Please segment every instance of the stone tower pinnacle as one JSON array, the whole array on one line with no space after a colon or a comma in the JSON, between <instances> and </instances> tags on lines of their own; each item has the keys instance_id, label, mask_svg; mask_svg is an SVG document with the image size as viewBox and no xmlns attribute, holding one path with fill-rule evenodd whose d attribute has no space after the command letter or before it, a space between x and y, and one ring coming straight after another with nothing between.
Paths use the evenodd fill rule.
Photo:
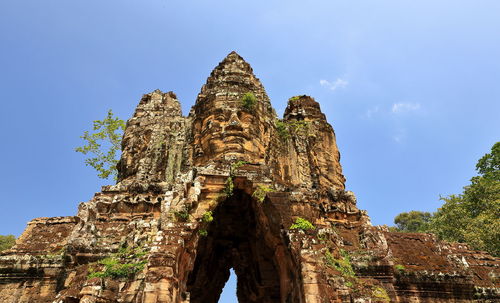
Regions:
<instances>
[{"instance_id":1,"label":"stone tower pinnacle","mask_svg":"<svg viewBox=\"0 0 500 303\"><path fill-rule=\"evenodd\" d=\"M252 67L238 54L233 50L213 69L205 84L202 87L196 101L195 108L205 108L199 103L210 102L216 102L212 105L219 106L220 101L226 103L230 106L240 100L242 95L249 92L255 95L257 99L262 102L266 109L270 109L270 101L260 80L254 75Z\"/></svg>"}]
</instances>

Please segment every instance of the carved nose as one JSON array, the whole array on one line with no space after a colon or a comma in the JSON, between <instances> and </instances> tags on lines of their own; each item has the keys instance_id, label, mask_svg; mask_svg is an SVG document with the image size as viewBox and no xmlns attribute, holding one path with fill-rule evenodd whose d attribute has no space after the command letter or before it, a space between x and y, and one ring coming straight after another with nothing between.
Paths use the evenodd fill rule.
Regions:
<instances>
[{"instance_id":1,"label":"carved nose","mask_svg":"<svg viewBox=\"0 0 500 303\"><path fill-rule=\"evenodd\" d=\"M241 123L239 119L238 118L237 114L233 112L231 115L229 122L230 125L240 125Z\"/></svg>"},{"instance_id":2,"label":"carved nose","mask_svg":"<svg viewBox=\"0 0 500 303\"><path fill-rule=\"evenodd\" d=\"M236 113L233 113L229 121L229 126L228 124L225 128L225 130L235 130L242 131L243 129L241 123L241 122L238 118Z\"/></svg>"}]
</instances>

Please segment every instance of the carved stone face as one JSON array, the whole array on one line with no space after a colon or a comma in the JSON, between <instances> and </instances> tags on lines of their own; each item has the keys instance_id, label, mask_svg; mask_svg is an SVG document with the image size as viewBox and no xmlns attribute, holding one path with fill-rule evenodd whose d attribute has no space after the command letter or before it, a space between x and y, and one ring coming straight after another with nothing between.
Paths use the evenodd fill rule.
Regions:
<instances>
[{"instance_id":1,"label":"carved stone face","mask_svg":"<svg viewBox=\"0 0 500 303\"><path fill-rule=\"evenodd\" d=\"M193 132L195 136L195 151L194 158L197 165L204 164L210 160L243 160L252 163L259 163L263 162L265 151L265 147L268 141L268 128L264 122L257 113L257 109L255 111L249 111L240 106L234 106L214 107L210 108L207 112L202 112L195 120Z\"/></svg>"}]
</instances>

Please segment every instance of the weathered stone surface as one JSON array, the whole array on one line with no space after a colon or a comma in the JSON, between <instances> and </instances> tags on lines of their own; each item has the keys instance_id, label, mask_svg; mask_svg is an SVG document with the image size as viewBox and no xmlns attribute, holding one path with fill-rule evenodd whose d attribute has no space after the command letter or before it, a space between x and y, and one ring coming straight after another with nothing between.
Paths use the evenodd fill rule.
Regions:
<instances>
[{"instance_id":1,"label":"weathered stone surface","mask_svg":"<svg viewBox=\"0 0 500 303\"><path fill-rule=\"evenodd\" d=\"M307 96L297 96L290 99L282 120L278 120L263 86L253 73L249 64L233 51L216 67L201 90L189 115L182 116L180 104L174 93L157 91L143 96L133 116L129 121L123 139L118 184L105 187L88 202L80 204L76 217L43 218L32 220L13 248L0 254L0 302L132 302L136 303L169 302L216 303L232 267L238 276L237 295L240 302L496 302L500 299L499 286L500 261L482 252L471 251L465 245L442 243L429 234L390 233L384 227L372 227L366 212L357 209L355 195L345 188L334 131L315 100ZM308 219L316 228L308 230L290 228L297 218ZM257 103L243 107L242 98L247 93L254 95ZM116 271L106 277L105 265ZM116 268L132 270L117 274Z\"/></svg>"}]
</instances>

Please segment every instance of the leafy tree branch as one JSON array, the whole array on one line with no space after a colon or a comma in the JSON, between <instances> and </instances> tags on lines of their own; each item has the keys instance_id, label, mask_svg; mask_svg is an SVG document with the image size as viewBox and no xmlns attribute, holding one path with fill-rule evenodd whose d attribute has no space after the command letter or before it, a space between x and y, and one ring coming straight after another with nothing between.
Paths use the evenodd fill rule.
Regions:
<instances>
[{"instance_id":1,"label":"leafy tree branch","mask_svg":"<svg viewBox=\"0 0 500 303\"><path fill-rule=\"evenodd\" d=\"M121 150L121 141L125 127L125 122L122 120L114 116L111 109L107 113L106 119L93 121L93 126L92 131L85 131L81 137L86 143L82 146L75 148L75 151L86 155L85 164L94 168L98 173L98 178L108 179L111 175L115 181L117 178L117 170L116 165L118 161L116 152Z\"/></svg>"}]
</instances>

